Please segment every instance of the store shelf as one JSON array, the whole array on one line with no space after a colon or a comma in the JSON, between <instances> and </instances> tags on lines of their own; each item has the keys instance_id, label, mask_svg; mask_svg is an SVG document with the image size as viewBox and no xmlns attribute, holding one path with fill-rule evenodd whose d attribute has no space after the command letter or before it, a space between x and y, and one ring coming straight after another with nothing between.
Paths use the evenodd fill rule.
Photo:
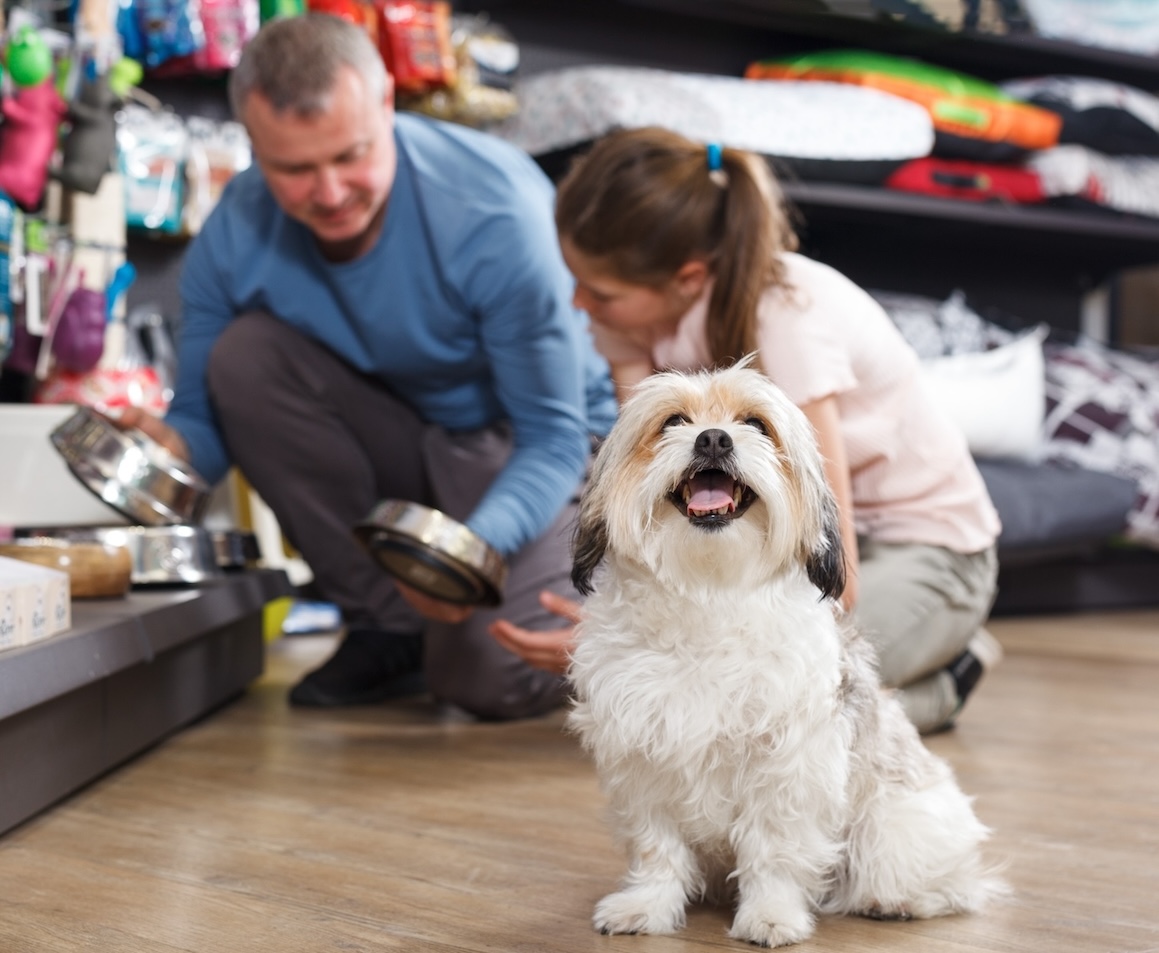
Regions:
<instances>
[{"instance_id":1,"label":"store shelf","mask_svg":"<svg viewBox=\"0 0 1159 953\"><path fill-rule=\"evenodd\" d=\"M258 570L239 573L194 588L136 589L123 599L73 600L73 625L69 631L34 644L0 652L0 833L5 832L242 692L262 671L264 657L263 608L269 600L293 593L281 571Z\"/></svg>"},{"instance_id":2,"label":"store shelf","mask_svg":"<svg viewBox=\"0 0 1159 953\"><path fill-rule=\"evenodd\" d=\"M897 229L909 229L917 240L926 241L931 238L947 243L978 242L980 253L1013 246L1031 257L1052 257L1060 267L1068 263L1081 264L1085 271L1102 276L1121 268L1159 261L1159 220L1121 215L1099 209L1072 209L1044 206L969 202L853 185L798 181L782 183L786 197L800 212L808 230L821 231L835 225L889 227L892 238L899 238Z\"/></svg>"},{"instance_id":3,"label":"store shelf","mask_svg":"<svg viewBox=\"0 0 1159 953\"><path fill-rule=\"evenodd\" d=\"M524 65L534 71L548 66L542 55L547 47L558 65L568 65L574 58L687 70L739 75L755 59L836 47L855 47L917 58L993 81L1054 73L1100 77L1159 93L1159 58L1041 37L1030 33L1004 34L957 32L916 25L881 15L874 17L858 13L868 2L824 3L819 0L577 0L548 4L535 0L457 0L454 7L465 12L485 12L512 30L519 42L530 46ZM845 12L835 13L829 7L844 7Z\"/></svg>"},{"instance_id":4,"label":"store shelf","mask_svg":"<svg viewBox=\"0 0 1159 953\"><path fill-rule=\"evenodd\" d=\"M1152 91L1159 90L1159 58L1042 37L1026 33L1002 34L951 31L922 26L886 17L835 13L810 0L625 0L623 4L666 14L740 26L775 35L778 47L785 38L795 38L810 47L846 45L873 49L880 52L923 59L987 79L996 80L1053 73L1101 77ZM869 4L846 4L850 11Z\"/></svg>"}]
</instances>

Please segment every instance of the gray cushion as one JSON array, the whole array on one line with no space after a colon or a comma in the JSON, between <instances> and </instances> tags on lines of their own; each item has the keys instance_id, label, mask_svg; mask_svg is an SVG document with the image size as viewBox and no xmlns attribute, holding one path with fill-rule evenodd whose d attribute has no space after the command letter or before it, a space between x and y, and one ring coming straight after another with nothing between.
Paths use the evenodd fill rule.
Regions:
<instances>
[{"instance_id":1,"label":"gray cushion","mask_svg":"<svg viewBox=\"0 0 1159 953\"><path fill-rule=\"evenodd\" d=\"M1044 556L1102 542L1124 530L1128 513L1136 499L1138 488L1134 481L1115 475L1074 467L991 459L976 461L1003 524L998 544L1000 558L1007 559L1033 554Z\"/></svg>"}]
</instances>

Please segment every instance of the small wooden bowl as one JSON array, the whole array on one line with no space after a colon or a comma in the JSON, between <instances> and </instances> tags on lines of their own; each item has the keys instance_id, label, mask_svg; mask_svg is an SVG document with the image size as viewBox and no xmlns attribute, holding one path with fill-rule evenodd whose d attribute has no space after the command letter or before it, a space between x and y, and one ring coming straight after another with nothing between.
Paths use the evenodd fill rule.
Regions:
<instances>
[{"instance_id":1,"label":"small wooden bowl","mask_svg":"<svg viewBox=\"0 0 1159 953\"><path fill-rule=\"evenodd\" d=\"M74 598L103 598L124 596L131 587L132 560L128 548L97 542L73 542L41 537L30 537L0 544L0 556L16 559L65 572L70 576L70 595Z\"/></svg>"}]
</instances>

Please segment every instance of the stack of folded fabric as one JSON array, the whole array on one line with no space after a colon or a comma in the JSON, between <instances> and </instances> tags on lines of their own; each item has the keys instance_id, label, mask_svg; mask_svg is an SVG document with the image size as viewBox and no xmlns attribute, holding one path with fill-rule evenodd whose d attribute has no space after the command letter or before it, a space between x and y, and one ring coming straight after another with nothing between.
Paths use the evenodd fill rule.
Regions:
<instances>
[{"instance_id":1,"label":"stack of folded fabric","mask_svg":"<svg viewBox=\"0 0 1159 953\"><path fill-rule=\"evenodd\" d=\"M912 59L862 50L833 50L751 63L744 75L752 80L835 82L877 89L922 106L927 111L935 130L935 141L930 155L916 158L894 170L884 183L889 188L969 201L997 201L1030 204L1045 201L1048 197L1037 172L1022 163L1028 155L1057 145L1062 126L1061 117L1055 112L1024 101L979 78Z\"/></svg>"},{"instance_id":2,"label":"stack of folded fabric","mask_svg":"<svg viewBox=\"0 0 1159 953\"><path fill-rule=\"evenodd\" d=\"M1048 197L1063 203L1092 205L1124 213L1159 217L1159 97L1133 87L1102 79L1072 76L1050 76L1004 83L1004 91L1057 113L1062 121L1058 145L1030 155L1026 165L1038 174Z\"/></svg>"},{"instance_id":3,"label":"stack of folded fabric","mask_svg":"<svg viewBox=\"0 0 1159 953\"><path fill-rule=\"evenodd\" d=\"M751 63L745 77L762 81L842 83L877 89L918 104L927 110L936 132L930 156L917 157L895 169L883 184L889 188L970 201L995 201L1022 204L1046 203L1098 207L1123 213L1159 217L1159 98L1142 90L1098 78L1055 76L1018 80L995 85L968 75L907 58L859 50L835 50Z\"/></svg>"}]
</instances>

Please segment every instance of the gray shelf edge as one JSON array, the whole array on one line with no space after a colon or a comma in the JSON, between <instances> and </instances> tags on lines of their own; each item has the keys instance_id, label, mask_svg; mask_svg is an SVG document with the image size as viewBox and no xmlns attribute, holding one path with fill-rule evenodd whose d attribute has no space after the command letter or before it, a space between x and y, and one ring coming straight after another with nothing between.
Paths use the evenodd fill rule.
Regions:
<instances>
[{"instance_id":1,"label":"gray shelf edge","mask_svg":"<svg viewBox=\"0 0 1159 953\"><path fill-rule=\"evenodd\" d=\"M796 204L825 207L836 210L866 211L892 215L927 218L933 220L1072 235L1084 238L1103 238L1153 244L1159 259L1159 220L1149 221L1120 217L1095 211L1089 213L1031 206L968 202L917 195L880 188L826 183L782 180L781 185L786 198Z\"/></svg>"},{"instance_id":2,"label":"gray shelf edge","mask_svg":"<svg viewBox=\"0 0 1159 953\"><path fill-rule=\"evenodd\" d=\"M73 625L67 632L32 644L0 652L0 720L30 709L130 667L147 662L170 648L261 610L268 601L295 592L282 570L253 570L226 576L194 588L156 590L136 589L123 599L72 601Z\"/></svg>"}]
</instances>

